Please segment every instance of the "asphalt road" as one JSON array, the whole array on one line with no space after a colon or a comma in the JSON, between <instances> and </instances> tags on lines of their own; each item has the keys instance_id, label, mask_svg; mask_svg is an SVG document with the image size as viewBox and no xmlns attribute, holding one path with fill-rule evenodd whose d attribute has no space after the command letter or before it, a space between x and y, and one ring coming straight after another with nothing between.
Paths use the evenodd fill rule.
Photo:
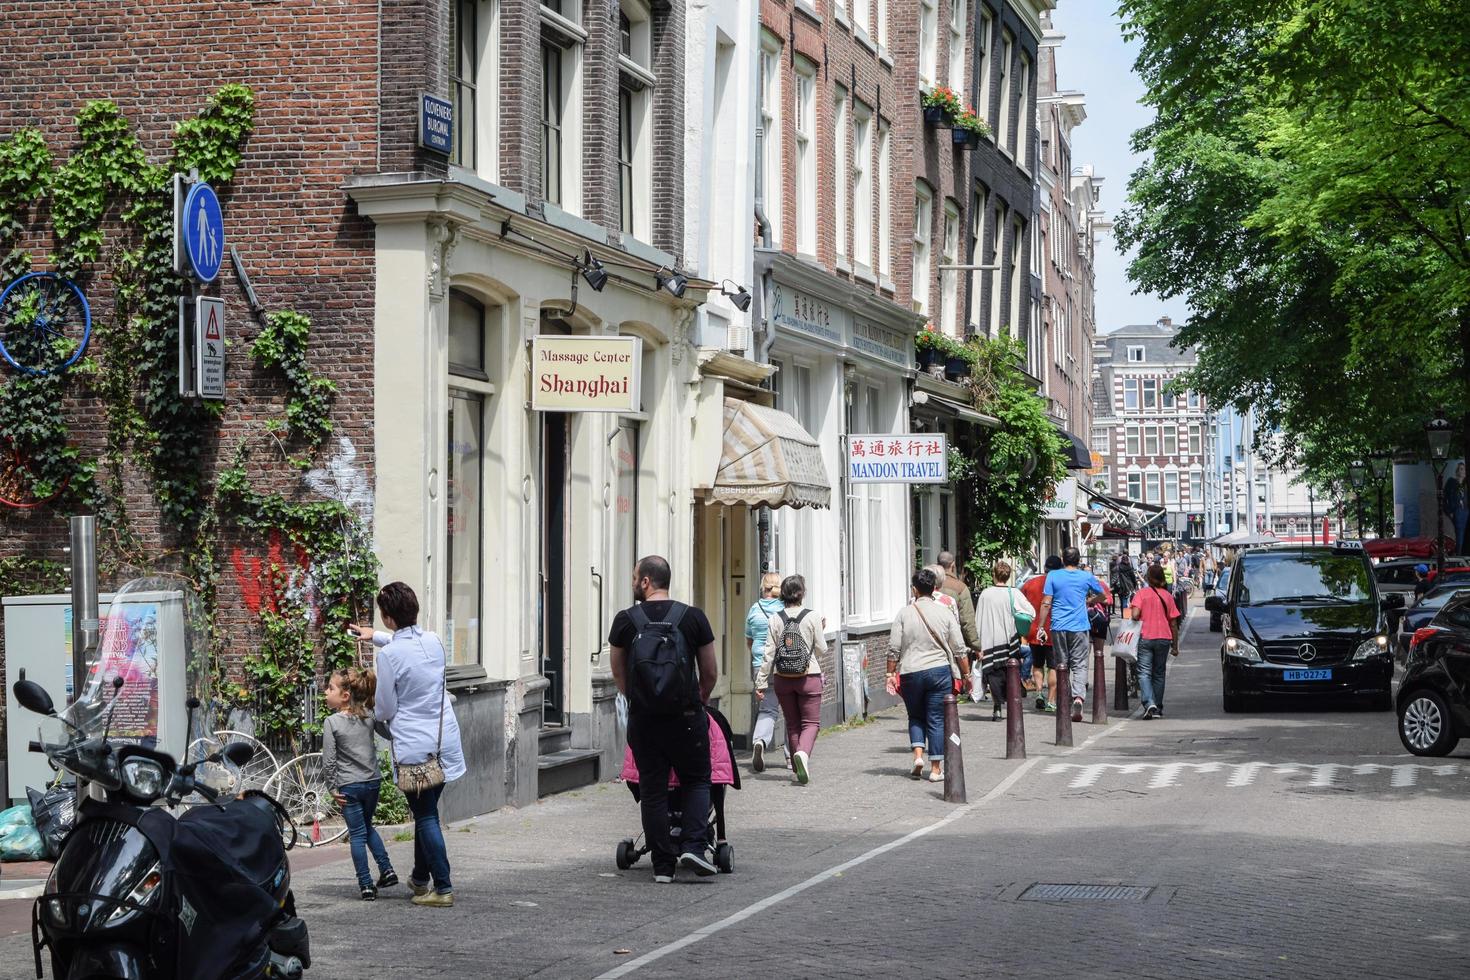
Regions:
<instances>
[{"instance_id":1,"label":"asphalt road","mask_svg":"<svg viewBox=\"0 0 1470 980\"><path fill-rule=\"evenodd\" d=\"M614 846L637 829L637 812L624 786L608 784L464 824L448 835L458 904L448 911L412 908L402 888L371 905L357 901L349 867L341 860L297 872L297 900L311 927L317 962L308 977L788 977L921 976L1249 978L1465 977L1470 926L1470 741L1447 760L1415 760L1397 743L1392 714L1299 703L1227 718L1220 709L1217 640L1197 617L1169 677L1166 719L1076 725L1075 750L1052 745L1052 717L1026 712L1029 759L1004 761L1004 726L989 723L989 707L963 709L968 806L942 803L937 787L905 779L906 727L896 714L817 742L810 786L797 787L782 770L750 778L727 806L737 873L655 886L647 861L624 873L614 868ZM0 974L29 977L29 950L22 936L0 939ZM411 844L389 845L405 873Z\"/></svg>"}]
</instances>

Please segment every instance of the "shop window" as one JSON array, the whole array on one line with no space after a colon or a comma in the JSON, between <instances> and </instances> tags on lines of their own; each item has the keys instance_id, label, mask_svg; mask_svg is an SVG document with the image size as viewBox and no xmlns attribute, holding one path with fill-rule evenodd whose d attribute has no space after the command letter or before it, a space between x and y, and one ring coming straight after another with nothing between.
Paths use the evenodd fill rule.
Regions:
<instances>
[{"instance_id":1,"label":"shop window","mask_svg":"<svg viewBox=\"0 0 1470 980\"><path fill-rule=\"evenodd\" d=\"M482 633L484 584L483 495L485 456L484 436L486 399L494 392L487 382L485 351L486 310L483 305L460 291L451 291L449 300L448 399L446 473L446 590L445 639L449 667L477 667L483 662Z\"/></svg>"},{"instance_id":2,"label":"shop window","mask_svg":"<svg viewBox=\"0 0 1470 980\"><path fill-rule=\"evenodd\" d=\"M860 622L880 622L890 614L894 594L898 591L892 572L901 556L890 553L897 529L892 526L903 514L902 491L889 485L849 482L846 500L847 582L846 610L849 620ZM890 433L894 428L891 412L881 387L858 380L853 386L848 409L847 427L850 435L868 435Z\"/></svg>"},{"instance_id":3,"label":"shop window","mask_svg":"<svg viewBox=\"0 0 1470 980\"><path fill-rule=\"evenodd\" d=\"M614 475L611 549L607 567L610 571L609 580L603 582L604 621L609 623L627 601L620 584L625 571L632 568L639 558L637 529L638 517L641 426L636 420L619 419L609 447Z\"/></svg>"}]
</instances>

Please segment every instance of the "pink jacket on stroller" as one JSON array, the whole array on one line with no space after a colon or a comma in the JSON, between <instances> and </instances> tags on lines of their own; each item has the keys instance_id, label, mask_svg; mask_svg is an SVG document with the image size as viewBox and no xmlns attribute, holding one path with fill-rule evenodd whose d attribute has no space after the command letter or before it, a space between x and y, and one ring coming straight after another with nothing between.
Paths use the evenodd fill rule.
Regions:
<instances>
[{"instance_id":1,"label":"pink jacket on stroller","mask_svg":"<svg viewBox=\"0 0 1470 980\"><path fill-rule=\"evenodd\" d=\"M711 749L711 784L716 785L733 785L735 781L734 765L724 733L711 713L708 717L709 729L709 741ZM631 748L625 746L625 754L621 777L624 781L632 783L641 782ZM670 786L678 786L677 775L671 770L670 775Z\"/></svg>"}]
</instances>

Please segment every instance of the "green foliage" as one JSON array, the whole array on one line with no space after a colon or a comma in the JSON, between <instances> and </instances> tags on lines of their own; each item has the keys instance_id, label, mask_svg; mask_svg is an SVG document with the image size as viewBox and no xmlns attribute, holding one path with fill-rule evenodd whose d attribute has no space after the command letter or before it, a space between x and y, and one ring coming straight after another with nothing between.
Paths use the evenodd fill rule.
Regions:
<instances>
[{"instance_id":1,"label":"green foliage","mask_svg":"<svg viewBox=\"0 0 1470 980\"><path fill-rule=\"evenodd\" d=\"M310 330L310 319L301 314L287 311L268 314L266 325L257 336L250 349L251 356L264 367L281 371L290 387L286 408L286 426L289 434L315 448L332 433L330 412L336 386L334 382L311 371L306 356L307 342Z\"/></svg>"},{"instance_id":2,"label":"green foliage","mask_svg":"<svg viewBox=\"0 0 1470 980\"><path fill-rule=\"evenodd\" d=\"M56 593L65 592L70 588L69 567L57 561L20 555L0 558L0 596Z\"/></svg>"},{"instance_id":3,"label":"green foliage","mask_svg":"<svg viewBox=\"0 0 1470 980\"><path fill-rule=\"evenodd\" d=\"M951 337L929 324L915 336L915 351L937 351L941 357L946 359L953 358L962 360L972 367L978 362L978 356L975 349L970 345Z\"/></svg>"},{"instance_id":4,"label":"green foliage","mask_svg":"<svg viewBox=\"0 0 1470 980\"><path fill-rule=\"evenodd\" d=\"M249 696L244 706L253 708L258 728L271 736L286 736L294 743L305 727L303 723L305 690L315 673L306 610L293 602L285 602L280 611L262 610L259 619L262 635L254 650L244 658L243 669ZM272 575L284 575L284 570L272 567Z\"/></svg>"},{"instance_id":5,"label":"green foliage","mask_svg":"<svg viewBox=\"0 0 1470 980\"><path fill-rule=\"evenodd\" d=\"M379 753L379 768L383 777L377 806L373 818L374 825L390 825L407 823L412 819L406 798L394 781L391 763L388 753Z\"/></svg>"}]
</instances>

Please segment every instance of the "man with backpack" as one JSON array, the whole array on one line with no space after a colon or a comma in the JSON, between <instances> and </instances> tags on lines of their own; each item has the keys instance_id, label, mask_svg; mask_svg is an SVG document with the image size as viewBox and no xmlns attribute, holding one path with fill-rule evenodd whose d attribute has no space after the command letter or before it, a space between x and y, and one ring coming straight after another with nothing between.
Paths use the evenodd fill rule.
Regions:
<instances>
[{"instance_id":1,"label":"man with backpack","mask_svg":"<svg viewBox=\"0 0 1470 980\"><path fill-rule=\"evenodd\" d=\"M712 627L702 610L670 599L671 569L664 557L650 556L638 561L633 578L634 605L617 613L609 633L612 673L619 689L629 701L628 740L640 777L640 808L646 840L651 848L656 883L672 882L676 867L684 867L703 877L718 873L709 853L710 767L709 727L704 705L716 683L718 670ZM672 768L679 781L684 819L677 847L670 836L669 773Z\"/></svg>"}]
</instances>

